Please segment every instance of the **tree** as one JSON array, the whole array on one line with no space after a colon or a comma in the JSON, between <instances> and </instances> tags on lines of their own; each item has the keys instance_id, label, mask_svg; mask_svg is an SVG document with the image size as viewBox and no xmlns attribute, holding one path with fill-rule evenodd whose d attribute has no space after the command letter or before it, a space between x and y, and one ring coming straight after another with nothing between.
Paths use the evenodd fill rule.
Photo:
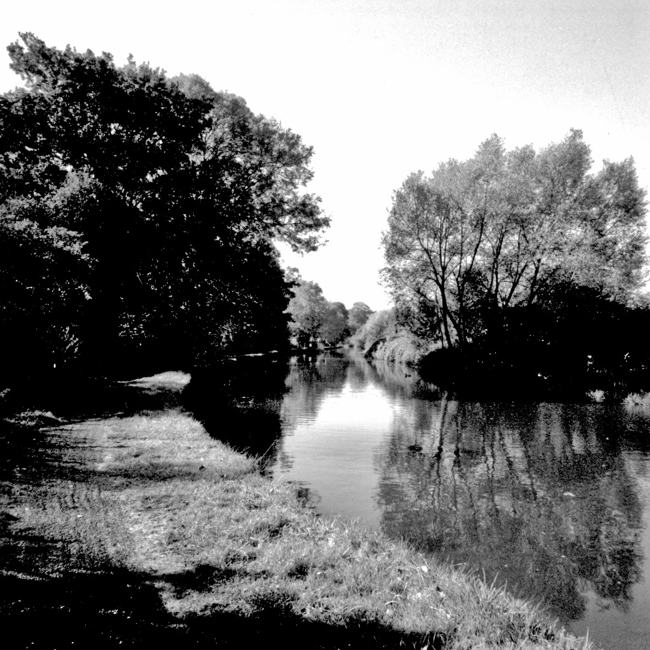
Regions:
<instances>
[{"instance_id":1,"label":"tree","mask_svg":"<svg viewBox=\"0 0 650 650\"><path fill-rule=\"evenodd\" d=\"M0 372L0 380L14 380L36 364L50 369L63 365L79 351L79 322L89 301L88 284L90 273L90 260L83 250L83 245L78 235L59 227L41 228L29 218L31 205L17 202L10 206L0 206L0 286L3 290L0 305L0 338L4 343L3 363Z\"/></svg>"},{"instance_id":2,"label":"tree","mask_svg":"<svg viewBox=\"0 0 650 650\"><path fill-rule=\"evenodd\" d=\"M355 302L349 312L348 322L352 335L362 326L363 326L370 316L374 313L367 304L360 302Z\"/></svg>"},{"instance_id":3,"label":"tree","mask_svg":"<svg viewBox=\"0 0 650 650\"><path fill-rule=\"evenodd\" d=\"M353 337L353 341L356 346L366 351L374 344L378 341L386 339L398 333L394 309L375 311L357 331Z\"/></svg>"},{"instance_id":4,"label":"tree","mask_svg":"<svg viewBox=\"0 0 650 650\"><path fill-rule=\"evenodd\" d=\"M382 238L387 265L382 274L399 309L409 314L418 309L428 312L434 335L446 345L462 347L499 325L503 312L513 306L532 305L548 287L560 282L595 288L604 295L622 301L631 301L642 284L646 245L644 192L639 187L631 158L619 164L606 161L601 172L590 175L590 152L579 131L573 131L562 141L537 152L529 146L507 152L497 135L482 143L473 159L463 162L452 160L441 164L429 178L421 172L410 175L394 196L387 229Z\"/></svg>"},{"instance_id":5,"label":"tree","mask_svg":"<svg viewBox=\"0 0 650 650\"><path fill-rule=\"evenodd\" d=\"M327 307L323 316L323 321L321 325L319 334L321 339L328 345L333 346L340 344L349 334L348 321L348 311L344 304L340 302L332 302L327 304Z\"/></svg>"},{"instance_id":6,"label":"tree","mask_svg":"<svg viewBox=\"0 0 650 650\"><path fill-rule=\"evenodd\" d=\"M328 307L328 303L324 297L321 287L315 282L301 280L293 289L293 297L289 302L287 311L291 318L290 329L295 336L300 347L312 347L317 344Z\"/></svg>"},{"instance_id":7,"label":"tree","mask_svg":"<svg viewBox=\"0 0 650 650\"><path fill-rule=\"evenodd\" d=\"M287 334L286 307L291 296L273 242L285 241L296 251L314 250L329 219L320 213L319 198L303 191L313 174L309 166L313 151L298 136L272 120L253 114L241 98L215 91L197 75L182 75L170 81L163 71L129 61L119 69L109 54L79 53L69 46L62 51L49 47L31 34L20 34L24 44L9 45L12 69L23 77L27 87L0 96L0 205L23 204L38 231L60 228L77 237L89 259L88 301L79 328L89 360L110 362L141 355L152 357L176 355L180 364L205 359L208 351L245 350L277 345Z\"/></svg>"}]
</instances>

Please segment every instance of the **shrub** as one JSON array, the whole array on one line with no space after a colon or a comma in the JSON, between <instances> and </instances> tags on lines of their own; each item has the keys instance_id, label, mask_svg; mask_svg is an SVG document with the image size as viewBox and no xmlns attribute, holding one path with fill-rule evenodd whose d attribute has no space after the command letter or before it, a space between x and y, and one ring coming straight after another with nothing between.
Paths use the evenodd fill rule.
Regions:
<instances>
[{"instance_id":1,"label":"shrub","mask_svg":"<svg viewBox=\"0 0 650 650\"><path fill-rule=\"evenodd\" d=\"M378 341L396 333L396 323L393 310L383 310L374 313L370 316L364 325L359 328L351 340L355 346L366 352Z\"/></svg>"}]
</instances>

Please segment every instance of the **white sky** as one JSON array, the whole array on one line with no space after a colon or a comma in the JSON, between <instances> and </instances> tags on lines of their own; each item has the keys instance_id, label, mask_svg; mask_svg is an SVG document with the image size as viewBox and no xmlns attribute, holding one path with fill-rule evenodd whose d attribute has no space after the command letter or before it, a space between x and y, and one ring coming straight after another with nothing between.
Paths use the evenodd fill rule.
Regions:
<instances>
[{"instance_id":1,"label":"white sky","mask_svg":"<svg viewBox=\"0 0 650 650\"><path fill-rule=\"evenodd\" d=\"M30 30L49 45L112 53L121 66L129 53L174 75L180 72L201 74L216 90L226 90L245 98L252 111L276 118L314 148L313 168L316 175L310 189L321 196L323 209L333 218L324 249L304 257L285 255L286 262L299 268L304 278L319 282L327 299L351 304L361 300L374 309L386 308L390 300L378 283L378 270L384 264L379 242L393 193L410 173L419 169L429 172L442 160L470 158L480 143L494 132L505 138L507 149L531 143L538 148L562 139L572 127L582 129L595 163L634 156L641 186L650 187L650 2L646 0L272 0L187 0L170 5L148 0L114 0L110 3L38 0L4 6L0 20L0 46L18 40L18 32ZM0 60L0 91L9 90L21 82L8 68L9 57Z\"/></svg>"}]
</instances>

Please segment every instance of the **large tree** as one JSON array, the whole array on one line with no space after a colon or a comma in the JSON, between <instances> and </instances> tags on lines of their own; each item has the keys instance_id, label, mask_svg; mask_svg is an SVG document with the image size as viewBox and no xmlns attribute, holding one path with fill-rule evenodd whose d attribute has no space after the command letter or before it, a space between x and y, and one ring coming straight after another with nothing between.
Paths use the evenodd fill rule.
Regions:
<instances>
[{"instance_id":1,"label":"large tree","mask_svg":"<svg viewBox=\"0 0 650 650\"><path fill-rule=\"evenodd\" d=\"M382 274L399 309L428 313L433 335L446 345L461 347L494 326L507 308L533 304L555 284L585 286L621 302L630 302L643 282L646 237L644 191L639 188L632 159L617 164L605 160L601 171L592 175L590 153L580 131L572 131L563 141L536 152L531 145L507 152L497 135L482 143L474 157L464 162L453 160L443 163L429 177L420 172L410 175L395 195L383 241L387 265Z\"/></svg>"},{"instance_id":2,"label":"large tree","mask_svg":"<svg viewBox=\"0 0 650 650\"><path fill-rule=\"evenodd\" d=\"M253 114L241 98L215 91L197 75L182 75L170 81L163 71L130 61L118 68L110 55L51 48L31 34L21 34L22 42L8 46L12 69L23 77L25 86L0 97L0 202L6 216L0 226L13 228L22 219L44 244L52 231L75 242L87 263L87 298L70 322L90 358L120 358L116 351L133 353L147 349L150 354L176 354L180 360L196 360L219 348L248 349L276 344L286 335L287 317L284 313L290 294L273 241L284 240L296 251L315 250L319 233L329 222L319 209L319 199L303 190L313 175L309 166L313 151L298 136L272 120Z\"/></svg>"}]
</instances>

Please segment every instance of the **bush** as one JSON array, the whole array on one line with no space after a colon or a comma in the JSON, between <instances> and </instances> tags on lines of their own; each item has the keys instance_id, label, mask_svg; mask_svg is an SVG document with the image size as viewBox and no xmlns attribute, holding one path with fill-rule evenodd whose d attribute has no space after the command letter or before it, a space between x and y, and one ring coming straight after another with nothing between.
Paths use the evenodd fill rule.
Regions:
<instances>
[{"instance_id":1,"label":"bush","mask_svg":"<svg viewBox=\"0 0 650 650\"><path fill-rule=\"evenodd\" d=\"M383 310L374 313L370 316L364 325L359 328L351 340L354 345L367 353L372 346L379 341L388 337L396 334L397 327L393 310Z\"/></svg>"}]
</instances>

